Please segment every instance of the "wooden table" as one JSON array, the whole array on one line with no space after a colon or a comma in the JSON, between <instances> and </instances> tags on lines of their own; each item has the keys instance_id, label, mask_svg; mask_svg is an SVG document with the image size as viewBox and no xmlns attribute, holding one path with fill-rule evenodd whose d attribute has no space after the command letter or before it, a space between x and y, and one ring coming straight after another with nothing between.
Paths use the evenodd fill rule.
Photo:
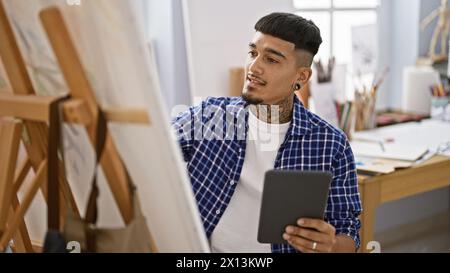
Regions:
<instances>
[{"instance_id":1,"label":"wooden table","mask_svg":"<svg viewBox=\"0 0 450 273\"><path fill-rule=\"evenodd\" d=\"M440 156L435 156L416 166L407 169L399 170L389 174L373 176L358 176L359 192L360 192L363 209L360 219L362 225L360 233L361 237L361 244L360 251L365 252L367 244L374 239L374 233L376 210L378 206L384 203L445 187L450 186L450 157Z\"/></svg>"}]
</instances>

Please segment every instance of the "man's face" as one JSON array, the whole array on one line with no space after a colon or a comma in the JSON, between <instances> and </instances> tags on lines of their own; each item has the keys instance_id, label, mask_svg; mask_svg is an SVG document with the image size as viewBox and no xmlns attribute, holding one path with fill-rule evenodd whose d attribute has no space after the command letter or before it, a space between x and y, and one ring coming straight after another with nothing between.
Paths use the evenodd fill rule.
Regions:
<instances>
[{"instance_id":1,"label":"man's face","mask_svg":"<svg viewBox=\"0 0 450 273\"><path fill-rule=\"evenodd\" d=\"M310 72L310 67L299 67L299 52L295 50L295 45L289 42L257 31L249 45L249 52L247 58L245 70L245 81L242 95L245 100L252 104L259 104L276 105L293 95L294 90L293 87L297 82L303 84L309 80Z\"/></svg>"}]
</instances>

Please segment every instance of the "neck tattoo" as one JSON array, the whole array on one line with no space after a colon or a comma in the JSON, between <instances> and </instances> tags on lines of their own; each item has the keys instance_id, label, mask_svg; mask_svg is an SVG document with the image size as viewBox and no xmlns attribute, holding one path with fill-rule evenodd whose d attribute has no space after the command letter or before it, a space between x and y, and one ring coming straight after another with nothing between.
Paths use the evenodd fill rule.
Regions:
<instances>
[{"instance_id":1,"label":"neck tattoo","mask_svg":"<svg viewBox=\"0 0 450 273\"><path fill-rule=\"evenodd\" d=\"M250 110L258 119L267 123L274 124L281 124L290 122L292 120L293 110L293 100L294 102L293 96L289 96L289 97L276 104L272 105L260 104L250 106Z\"/></svg>"}]
</instances>

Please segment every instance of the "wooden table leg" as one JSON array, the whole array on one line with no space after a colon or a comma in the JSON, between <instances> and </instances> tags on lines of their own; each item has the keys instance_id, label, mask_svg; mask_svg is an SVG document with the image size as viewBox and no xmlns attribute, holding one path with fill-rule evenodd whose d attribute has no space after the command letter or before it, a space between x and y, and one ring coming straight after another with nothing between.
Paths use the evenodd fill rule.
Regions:
<instances>
[{"instance_id":1,"label":"wooden table leg","mask_svg":"<svg viewBox=\"0 0 450 273\"><path fill-rule=\"evenodd\" d=\"M380 184L376 183L366 182L368 183L359 184L359 189L362 203L363 211L360 217L361 223L361 229L360 233L361 239L361 243L360 252L368 252L372 249L367 249L368 243L374 240L374 231L375 225L376 209L380 203Z\"/></svg>"}]
</instances>

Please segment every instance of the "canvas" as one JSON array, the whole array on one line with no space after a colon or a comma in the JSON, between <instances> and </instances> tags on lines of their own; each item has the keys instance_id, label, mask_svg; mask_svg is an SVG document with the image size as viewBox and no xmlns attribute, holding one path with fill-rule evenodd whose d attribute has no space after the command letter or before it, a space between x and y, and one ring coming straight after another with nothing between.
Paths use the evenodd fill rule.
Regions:
<instances>
[{"instance_id":1,"label":"canvas","mask_svg":"<svg viewBox=\"0 0 450 273\"><path fill-rule=\"evenodd\" d=\"M122 124L110 124L109 130L121 156L134 182L137 186L142 209L159 252L209 252L208 245L181 153L175 138L171 133L168 111L165 109L158 81L155 61L144 38L142 13L138 9L138 0L109 0L79 1L79 5L71 5L65 0L4 0L5 7L34 87L38 95L59 95L68 93L68 88L65 83L38 16L43 8L56 5L60 8L74 43L97 99L102 107L112 106L146 108L152 121L150 126ZM94 165L94 153L84 127L67 124L64 129L64 142L67 174L69 182L80 211L84 211ZM102 173L100 171L99 225L106 227L123 226L118 209ZM45 231L45 204L41 195L34 200L26 219L33 240L42 241Z\"/></svg>"}]
</instances>

